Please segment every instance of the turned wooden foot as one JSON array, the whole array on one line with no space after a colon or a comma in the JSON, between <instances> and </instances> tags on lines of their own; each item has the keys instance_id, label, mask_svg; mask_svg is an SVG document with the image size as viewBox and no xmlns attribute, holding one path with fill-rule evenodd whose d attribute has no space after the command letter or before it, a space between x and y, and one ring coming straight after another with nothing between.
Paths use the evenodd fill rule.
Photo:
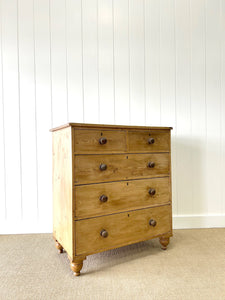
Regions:
<instances>
[{"instance_id":1,"label":"turned wooden foot","mask_svg":"<svg viewBox=\"0 0 225 300\"><path fill-rule=\"evenodd\" d=\"M63 248L61 244L56 240L55 241L55 246L58 250L59 253L63 253Z\"/></svg>"},{"instance_id":2,"label":"turned wooden foot","mask_svg":"<svg viewBox=\"0 0 225 300\"><path fill-rule=\"evenodd\" d=\"M160 237L159 240L161 245L161 249L166 250L169 243L170 238L168 237Z\"/></svg>"},{"instance_id":3,"label":"turned wooden foot","mask_svg":"<svg viewBox=\"0 0 225 300\"><path fill-rule=\"evenodd\" d=\"M74 273L75 276L80 276L80 272L83 266L83 260L86 258L78 258L80 259L75 259L72 261L71 262L71 268Z\"/></svg>"}]
</instances>

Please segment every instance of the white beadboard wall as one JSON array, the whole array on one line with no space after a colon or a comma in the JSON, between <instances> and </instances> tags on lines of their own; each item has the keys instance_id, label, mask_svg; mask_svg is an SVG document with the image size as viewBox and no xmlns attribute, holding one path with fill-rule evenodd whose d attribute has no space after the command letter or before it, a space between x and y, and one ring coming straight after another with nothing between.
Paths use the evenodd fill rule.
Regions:
<instances>
[{"instance_id":1,"label":"white beadboard wall","mask_svg":"<svg viewBox=\"0 0 225 300\"><path fill-rule=\"evenodd\" d=\"M48 129L67 122L77 122L163 126L173 126L172 139L173 201L174 228L210 227L225 227L225 28L225 0L26 0L0 0L0 189L0 233L52 232L51 155L51 135Z\"/></svg>"}]
</instances>

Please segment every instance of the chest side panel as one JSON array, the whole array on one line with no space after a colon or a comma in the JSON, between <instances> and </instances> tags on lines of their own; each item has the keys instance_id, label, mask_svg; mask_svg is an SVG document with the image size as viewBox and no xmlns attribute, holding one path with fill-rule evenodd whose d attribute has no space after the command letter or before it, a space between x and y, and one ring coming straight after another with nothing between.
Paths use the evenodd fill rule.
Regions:
<instances>
[{"instance_id":1,"label":"chest side panel","mask_svg":"<svg viewBox=\"0 0 225 300\"><path fill-rule=\"evenodd\" d=\"M53 188L53 234L54 236L67 252L70 257L73 257L73 224L72 207L73 203L72 198L73 189L72 174L72 149L71 128L69 127L53 132L52 142L53 156L53 172L52 176Z\"/></svg>"}]
</instances>

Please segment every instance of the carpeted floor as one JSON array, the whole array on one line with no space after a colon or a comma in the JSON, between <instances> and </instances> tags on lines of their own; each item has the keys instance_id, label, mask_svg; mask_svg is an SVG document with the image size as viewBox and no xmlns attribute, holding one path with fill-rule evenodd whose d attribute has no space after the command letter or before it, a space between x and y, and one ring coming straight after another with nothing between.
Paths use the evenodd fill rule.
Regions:
<instances>
[{"instance_id":1,"label":"carpeted floor","mask_svg":"<svg viewBox=\"0 0 225 300\"><path fill-rule=\"evenodd\" d=\"M77 299L81 300L90 299L108 300L135 299L153 299L157 300L180 299L225 300L225 229L209 229L175 230L167 251L161 250L157 239L89 256L84 262L81 277L74 277L69 265L66 253L58 254L54 246L54 242L50 234L20 235L6 235L0 236L0 300L17 299L21 300L26 299L32 300L39 299L43 300L47 299Z\"/></svg>"}]
</instances>

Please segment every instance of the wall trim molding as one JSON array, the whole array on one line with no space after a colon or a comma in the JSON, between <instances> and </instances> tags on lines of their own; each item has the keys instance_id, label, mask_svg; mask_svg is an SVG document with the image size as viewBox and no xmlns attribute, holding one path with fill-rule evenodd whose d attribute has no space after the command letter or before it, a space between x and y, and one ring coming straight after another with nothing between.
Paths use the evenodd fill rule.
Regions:
<instances>
[{"instance_id":1,"label":"wall trim molding","mask_svg":"<svg viewBox=\"0 0 225 300\"><path fill-rule=\"evenodd\" d=\"M208 214L210 215L204 214L206 215L174 215L173 218L173 228L176 229L182 229L201 228L214 228L225 227L225 214Z\"/></svg>"}]
</instances>

